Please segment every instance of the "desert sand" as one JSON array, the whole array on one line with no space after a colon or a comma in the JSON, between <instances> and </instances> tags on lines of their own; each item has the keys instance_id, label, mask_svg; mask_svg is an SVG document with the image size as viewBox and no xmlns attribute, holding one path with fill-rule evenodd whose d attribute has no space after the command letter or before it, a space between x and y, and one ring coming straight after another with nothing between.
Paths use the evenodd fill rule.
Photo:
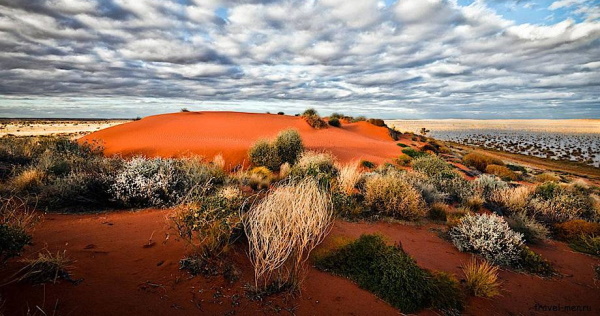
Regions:
<instances>
[{"instance_id":1,"label":"desert sand","mask_svg":"<svg viewBox=\"0 0 600 316\"><path fill-rule=\"evenodd\" d=\"M97 142L102 145L106 155L121 154L125 156L142 155L153 157L175 157L193 154L202 156L209 160L220 154L225 159L227 167L231 168L241 164L248 165L247 153L250 146L258 140L264 138L273 138L284 129L296 129L301 135L305 146L311 150L332 152L341 162L362 159L380 163L399 155L402 151L390 137L386 128L378 127L366 122L346 123L340 128L331 127L317 130L310 126L300 117L266 114L231 112L184 112L146 117L141 120L115 126L84 136L79 142Z\"/></svg>"}]
</instances>

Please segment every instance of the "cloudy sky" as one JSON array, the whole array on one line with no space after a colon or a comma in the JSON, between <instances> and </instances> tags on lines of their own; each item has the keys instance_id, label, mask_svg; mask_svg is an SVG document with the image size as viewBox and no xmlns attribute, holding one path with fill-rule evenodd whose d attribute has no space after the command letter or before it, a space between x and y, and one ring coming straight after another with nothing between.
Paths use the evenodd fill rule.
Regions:
<instances>
[{"instance_id":1,"label":"cloudy sky","mask_svg":"<svg viewBox=\"0 0 600 316\"><path fill-rule=\"evenodd\" d=\"M388 118L600 118L600 0L517 1L499 0L171 0L0 0L0 117L131 117L176 111L183 107L195 110L283 111L292 114L314 106L323 114L339 111L349 114Z\"/></svg>"}]
</instances>

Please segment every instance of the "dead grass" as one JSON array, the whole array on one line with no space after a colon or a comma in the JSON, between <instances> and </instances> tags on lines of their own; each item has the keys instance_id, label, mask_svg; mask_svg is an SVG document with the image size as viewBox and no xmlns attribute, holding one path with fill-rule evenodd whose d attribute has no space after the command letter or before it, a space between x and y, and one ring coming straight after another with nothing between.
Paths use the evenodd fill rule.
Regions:
<instances>
[{"instance_id":1,"label":"dead grass","mask_svg":"<svg viewBox=\"0 0 600 316\"><path fill-rule=\"evenodd\" d=\"M321 191L315 180L307 179L294 184L284 185L273 190L260 202L252 207L243 220L249 244L249 256L254 268L256 288L266 289L273 284L280 284L280 288L299 289L305 269L305 265L310 253L323 239L329 231L333 220L332 204L330 195Z\"/></svg>"},{"instance_id":2,"label":"dead grass","mask_svg":"<svg viewBox=\"0 0 600 316\"><path fill-rule=\"evenodd\" d=\"M360 180L362 176L358 163L354 162L356 163L352 163L338 167L339 171L338 176L338 184L342 192L348 195L350 195L354 193L356 185Z\"/></svg>"},{"instance_id":3,"label":"dead grass","mask_svg":"<svg viewBox=\"0 0 600 316\"><path fill-rule=\"evenodd\" d=\"M28 264L15 274L15 281L20 282L25 281L35 284L46 283L50 282L55 283L60 279L65 279L69 281L73 281L70 277L69 270L73 267L70 265L74 262L66 256L66 251L58 251L54 254L47 250L39 253L37 259L25 259L20 261Z\"/></svg>"},{"instance_id":4,"label":"dead grass","mask_svg":"<svg viewBox=\"0 0 600 316\"><path fill-rule=\"evenodd\" d=\"M469 263L461 267L465 275L466 285L467 289L471 292L471 294L479 297L490 298L500 294L500 285L498 281L498 268L490 264L486 261L478 261L473 256Z\"/></svg>"}]
</instances>

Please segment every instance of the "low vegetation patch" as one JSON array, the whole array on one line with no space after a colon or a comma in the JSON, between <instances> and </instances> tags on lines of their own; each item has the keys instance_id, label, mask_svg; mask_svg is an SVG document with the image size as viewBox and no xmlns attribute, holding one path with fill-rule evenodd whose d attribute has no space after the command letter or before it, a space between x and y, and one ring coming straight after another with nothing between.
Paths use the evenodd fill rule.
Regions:
<instances>
[{"instance_id":1,"label":"low vegetation patch","mask_svg":"<svg viewBox=\"0 0 600 316\"><path fill-rule=\"evenodd\" d=\"M507 218L507 222L512 229L517 232L522 234L525 242L532 244L537 244L543 241L548 238L549 234L549 230L542 224L537 221L533 218L528 216L523 212L517 212L512 214Z\"/></svg>"},{"instance_id":2,"label":"low vegetation patch","mask_svg":"<svg viewBox=\"0 0 600 316\"><path fill-rule=\"evenodd\" d=\"M462 310L463 302L460 286L454 277L439 273L431 273L420 268L412 258L399 247L386 245L381 236L375 235L362 235L358 240L341 248L318 260L315 265L320 269L349 278L362 287L372 292L404 313L412 313L428 307L433 307L444 310L456 312Z\"/></svg>"},{"instance_id":3,"label":"low vegetation patch","mask_svg":"<svg viewBox=\"0 0 600 316\"><path fill-rule=\"evenodd\" d=\"M335 118L331 118L328 120L328 124L334 127L339 127L337 128L341 127L341 123L339 119Z\"/></svg>"},{"instance_id":4,"label":"low vegetation patch","mask_svg":"<svg viewBox=\"0 0 600 316\"><path fill-rule=\"evenodd\" d=\"M27 264L24 268L17 272L16 277L16 281L23 281L35 284L48 283L56 283L59 279L63 279L75 283L81 282L71 278L69 270L71 267L72 260L67 257L65 251L59 251L55 254L48 251L38 253L37 259L26 259L21 261Z\"/></svg>"},{"instance_id":5,"label":"low vegetation patch","mask_svg":"<svg viewBox=\"0 0 600 316\"><path fill-rule=\"evenodd\" d=\"M13 197L11 198L1 199L0 210L0 265L12 258L20 255L25 246L31 244L31 237L30 232L38 218L23 200Z\"/></svg>"},{"instance_id":6,"label":"low vegetation patch","mask_svg":"<svg viewBox=\"0 0 600 316\"><path fill-rule=\"evenodd\" d=\"M402 153L412 158L416 158L423 157L429 155L425 152L422 152L409 147L407 148L402 149Z\"/></svg>"},{"instance_id":7,"label":"low vegetation patch","mask_svg":"<svg viewBox=\"0 0 600 316\"><path fill-rule=\"evenodd\" d=\"M498 176L500 178L503 180L508 181L514 181L518 180L518 175L508 168L507 167L498 165L491 164L486 166L485 171L486 173Z\"/></svg>"},{"instance_id":8,"label":"low vegetation patch","mask_svg":"<svg viewBox=\"0 0 600 316\"><path fill-rule=\"evenodd\" d=\"M502 160L489 156L479 152L471 152L463 157L463 161L466 165L471 166L480 171L485 172L488 165L492 165L505 166Z\"/></svg>"},{"instance_id":9,"label":"low vegetation patch","mask_svg":"<svg viewBox=\"0 0 600 316\"><path fill-rule=\"evenodd\" d=\"M329 124L320 117L315 109L310 108L310 109L305 110L302 115L302 116L308 124L312 127L316 129L320 129L327 128Z\"/></svg>"}]
</instances>

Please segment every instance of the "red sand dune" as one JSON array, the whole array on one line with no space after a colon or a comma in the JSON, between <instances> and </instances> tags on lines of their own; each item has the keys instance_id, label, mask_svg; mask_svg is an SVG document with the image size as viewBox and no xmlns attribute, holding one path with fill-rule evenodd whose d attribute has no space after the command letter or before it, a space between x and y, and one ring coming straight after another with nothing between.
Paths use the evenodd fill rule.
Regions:
<instances>
[{"instance_id":1,"label":"red sand dune","mask_svg":"<svg viewBox=\"0 0 600 316\"><path fill-rule=\"evenodd\" d=\"M328 151L335 155L342 162L364 159L379 163L386 161L400 154L401 150L388 134L387 129L383 127L378 127L366 122L346 123L340 128L331 127L317 130L308 125L301 117L267 114L232 112L184 112L152 116L135 121L104 129L81 138L79 142L90 142L99 141L104 147L106 155L119 154L126 156L139 155L169 157L175 157L196 154L211 160L215 155L222 154L229 168L241 164L248 165L247 152L250 146L261 138L273 138L282 130L291 128L299 131L306 147L312 150Z\"/></svg>"}]
</instances>

